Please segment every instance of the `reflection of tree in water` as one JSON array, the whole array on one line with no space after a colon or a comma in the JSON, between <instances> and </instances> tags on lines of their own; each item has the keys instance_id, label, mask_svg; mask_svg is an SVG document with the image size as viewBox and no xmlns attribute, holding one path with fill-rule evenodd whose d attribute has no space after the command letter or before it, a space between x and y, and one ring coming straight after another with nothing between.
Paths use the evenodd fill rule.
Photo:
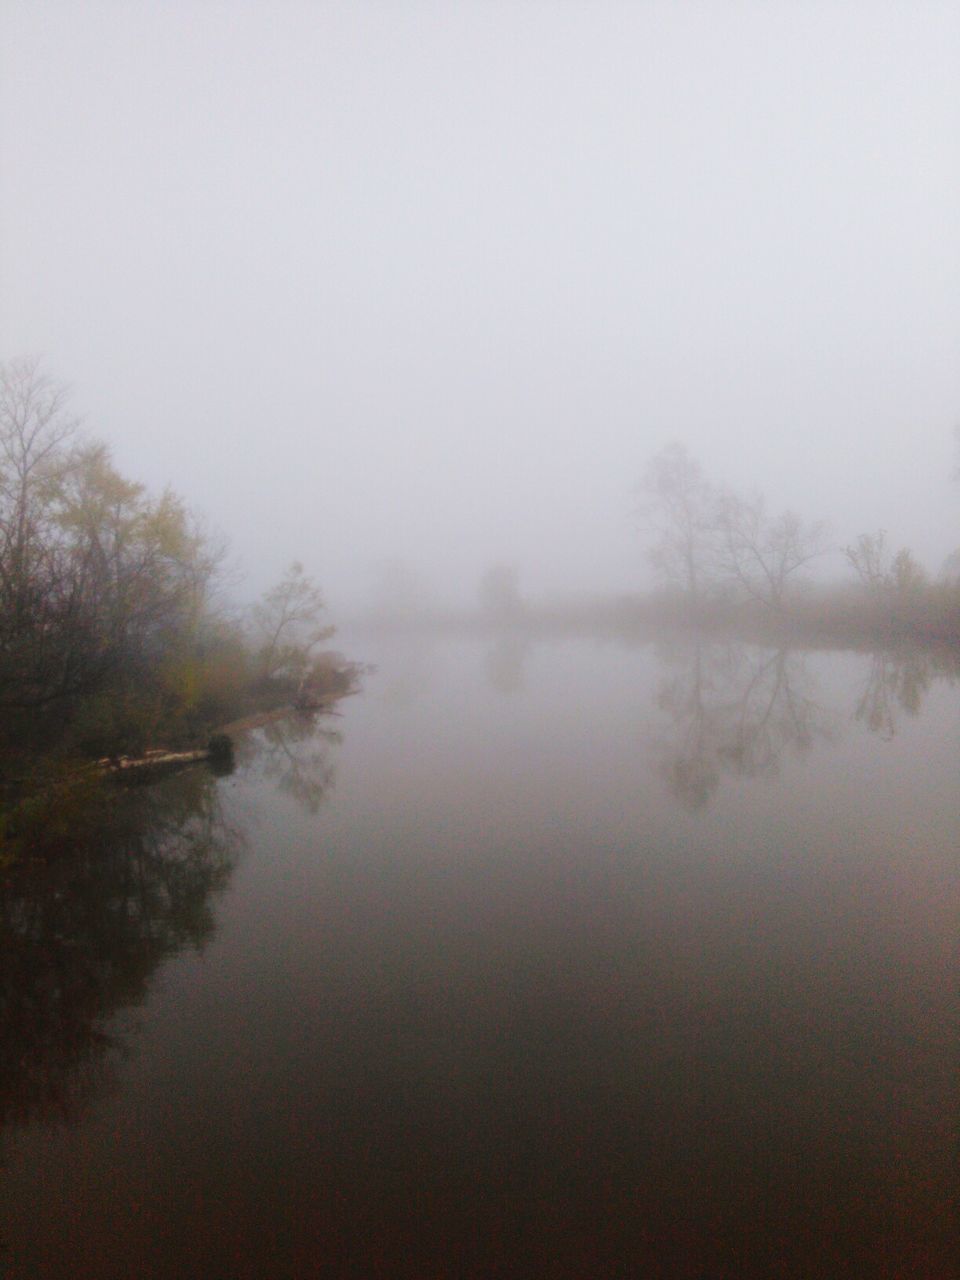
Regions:
<instances>
[{"instance_id":1,"label":"reflection of tree in water","mask_svg":"<svg viewBox=\"0 0 960 1280\"><path fill-rule=\"evenodd\" d=\"M689 651L672 660L682 665L661 683L657 705L671 717L676 731L664 745L661 770L671 794L689 809L703 808L714 794L723 776L761 777L775 775L785 748L804 753L817 741L832 738L831 715L810 696L811 681L802 656L787 650L756 650L740 643L712 644L697 640Z\"/></svg>"},{"instance_id":2,"label":"reflection of tree in water","mask_svg":"<svg viewBox=\"0 0 960 1280\"><path fill-rule=\"evenodd\" d=\"M865 686L857 702L854 717L871 731L889 740L895 736L897 725L896 713L898 709L912 717L918 714L931 682L936 673L933 655L913 650L912 652L879 652L872 655L870 669Z\"/></svg>"},{"instance_id":3,"label":"reflection of tree in water","mask_svg":"<svg viewBox=\"0 0 960 1280\"><path fill-rule=\"evenodd\" d=\"M119 793L96 830L78 838L76 849L45 866L29 862L9 868L0 882L0 1124L77 1118L94 1098L110 1086L117 1057L125 1052L124 1032L109 1024L119 1010L142 1003L157 966L168 956L188 947L202 948L215 931L211 894L226 887L241 842L225 821L218 800L215 779L204 769L194 769L163 785Z\"/></svg>"},{"instance_id":4,"label":"reflection of tree in water","mask_svg":"<svg viewBox=\"0 0 960 1280\"><path fill-rule=\"evenodd\" d=\"M342 742L342 734L334 728L320 726L320 715L315 712L298 712L272 721L261 727L261 740L256 746L265 776L275 781L279 789L292 798L309 813L316 814L326 793L332 787L336 768L332 750Z\"/></svg>"}]
</instances>

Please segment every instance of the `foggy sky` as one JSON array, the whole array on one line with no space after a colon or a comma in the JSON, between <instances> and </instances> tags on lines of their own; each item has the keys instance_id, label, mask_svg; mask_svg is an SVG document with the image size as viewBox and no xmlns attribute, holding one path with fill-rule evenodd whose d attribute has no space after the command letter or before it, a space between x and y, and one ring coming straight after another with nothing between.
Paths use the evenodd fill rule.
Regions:
<instances>
[{"instance_id":1,"label":"foggy sky","mask_svg":"<svg viewBox=\"0 0 960 1280\"><path fill-rule=\"evenodd\" d=\"M512 560L529 590L634 588L649 581L629 492L650 454L679 438L719 481L763 488L772 504L829 520L839 543L881 526L934 569L960 540L960 485L951 480L960 410L960 10L956 3L679 3L527 2L167 3L0 0L0 359L35 353L67 383L90 431L110 441L121 470L156 487L169 483L225 533L257 589L299 556L342 609L364 599L380 560L404 559L446 592L469 601L487 563Z\"/></svg>"}]
</instances>

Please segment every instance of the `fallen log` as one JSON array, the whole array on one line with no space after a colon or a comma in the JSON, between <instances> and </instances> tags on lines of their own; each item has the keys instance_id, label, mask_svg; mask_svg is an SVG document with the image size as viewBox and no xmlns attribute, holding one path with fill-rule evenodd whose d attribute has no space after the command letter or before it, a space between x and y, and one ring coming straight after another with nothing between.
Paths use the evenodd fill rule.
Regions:
<instances>
[{"instance_id":1,"label":"fallen log","mask_svg":"<svg viewBox=\"0 0 960 1280\"><path fill-rule=\"evenodd\" d=\"M95 762L94 768L100 775L121 782L151 781L156 777L211 758L211 749L205 748L195 750L174 752L161 749L155 749L147 752L141 757L108 757Z\"/></svg>"}]
</instances>

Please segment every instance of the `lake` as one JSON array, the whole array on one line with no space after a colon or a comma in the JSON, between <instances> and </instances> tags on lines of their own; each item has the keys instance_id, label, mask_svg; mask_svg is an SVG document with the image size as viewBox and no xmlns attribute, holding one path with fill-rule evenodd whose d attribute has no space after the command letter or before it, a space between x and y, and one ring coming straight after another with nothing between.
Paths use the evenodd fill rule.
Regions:
<instances>
[{"instance_id":1,"label":"lake","mask_svg":"<svg viewBox=\"0 0 960 1280\"><path fill-rule=\"evenodd\" d=\"M960 913L960 695L947 662L922 655L778 651L676 635L628 643L504 636L356 639L351 653L378 666L334 715L281 719L246 736L233 775L216 778L204 768L118 796L114 821L72 859L3 873L0 897L0 1272L11 1277L747 1277L950 1277L958 1259L958 928Z\"/></svg>"}]
</instances>

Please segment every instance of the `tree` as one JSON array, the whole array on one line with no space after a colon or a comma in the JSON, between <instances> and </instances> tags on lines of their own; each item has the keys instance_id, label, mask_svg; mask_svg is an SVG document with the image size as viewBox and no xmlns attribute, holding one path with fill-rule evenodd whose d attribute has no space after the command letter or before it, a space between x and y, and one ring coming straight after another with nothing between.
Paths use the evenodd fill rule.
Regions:
<instances>
[{"instance_id":1,"label":"tree","mask_svg":"<svg viewBox=\"0 0 960 1280\"><path fill-rule=\"evenodd\" d=\"M295 561L289 567L283 579L266 593L253 612L254 624L261 638L260 659L262 674L268 679L284 676L298 678L303 676L312 652L317 645L334 634L334 628L318 626L319 618L325 607L322 595L300 563Z\"/></svg>"},{"instance_id":2,"label":"tree","mask_svg":"<svg viewBox=\"0 0 960 1280\"><path fill-rule=\"evenodd\" d=\"M953 588L960 587L960 549L954 549L945 559L942 566L940 576L941 581Z\"/></svg>"},{"instance_id":3,"label":"tree","mask_svg":"<svg viewBox=\"0 0 960 1280\"><path fill-rule=\"evenodd\" d=\"M640 511L657 537L649 557L665 579L680 586L691 601L699 604L708 593L732 585L747 597L777 611L783 609L788 587L797 571L828 549L826 529L822 523L807 523L791 511L775 517L768 516L761 495L743 496L711 485L681 445L674 443L653 458L640 484Z\"/></svg>"},{"instance_id":4,"label":"tree","mask_svg":"<svg viewBox=\"0 0 960 1280\"><path fill-rule=\"evenodd\" d=\"M72 603L68 566L69 552L53 519L53 505L74 462L72 446L78 423L66 411L66 389L43 374L36 361L22 360L0 366L0 705L45 701L52 691L69 682L69 673L63 671L57 641Z\"/></svg>"},{"instance_id":5,"label":"tree","mask_svg":"<svg viewBox=\"0 0 960 1280\"><path fill-rule=\"evenodd\" d=\"M767 516L763 498L758 494L745 497L727 491L719 498L716 517L720 546L719 562L723 570L748 597L775 611L783 611L788 585L798 570L826 552L828 545L826 526L822 522L806 523L792 511L776 517Z\"/></svg>"},{"instance_id":6,"label":"tree","mask_svg":"<svg viewBox=\"0 0 960 1280\"><path fill-rule=\"evenodd\" d=\"M85 706L88 720L99 722L93 739L112 739L118 726L140 722L139 735L147 732L162 710L183 704L184 673L195 667L201 636L218 630L209 602L223 553L170 490L155 498L115 470L106 445L81 439L77 420L67 412L65 389L42 373L36 362L18 361L0 367L0 707L5 741L38 740L46 732L62 738Z\"/></svg>"},{"instance_id":7,"label":"tree","mask_svg":"<svg viewBox=\"0 0 960 1280\"><path fill-rule=\"evenodd\" d=\"M881 530L873 534L861 534L855 544L846 547L844 553L848 562L854 570L862 585L873 595L880 595L888 585L889 570L885 531Z\"/></svg>"},{"instance_id":8,"label":"tree","mask_svg":"<svg viewBox=\"0 0 960 1280\"><path fill-rule=\"evenodd\" d=\"M92 637L96 639L101 663L141 671L152 668L161 653L168 659L196 645L209 604L211 590L222 556L222 548L211 542L177 496L169 490L152 499L140 484L126 480L115 470L106 447L97 443L82 449L55 506L58 526L69 535L73 556L73 578Z\"/></svg>"},{"instance_id":9,"label":"tree","mask_svg":"<svg viewBox=\"0 0 960 1280\"><path fill-rule=\"evenodd\" d=\"M902 548L894 558L892 568L892 584L895 595L902 601L915 600L924 590L928 584L927 572L908 548Z\"/></svg>"},{"instance_id":10,"label":"tree","mask_svg":"<svg viewBox=\"0 0 960 1280\"><path fill-rule=\"evenodd\" d=\"M856 543L845 548L845 555L864 587L874 596L906 602L917 597L927 584L926 572L910 550L902 547L891 560L886 545L886 537L883 530L876 533L860 535Z\"/></svg>"},{"instance_id":11,"label":"tree","mask_svg":"<svg viewBox=\"0 0 960 1280\"><path fill-rule=\"evenodd\" d=\"M78 425L65 409L66 389L42 374L36 361L22 360L0 366L0 616L2 620L1 644L16 643L29 631L32 617L50 581L56 576L55 549L48 518L49 501L72 462L68 446Z\"/></svg>"},{"instance_id":12,"label":"tree","mask_svg":"<svg viewBox=\"0 0 960 1280\"><path fill-rule=\"evenodd\" d=\"M714 567L716 547L716 490L705 479L698 464L692 460L682 445L673 442L651 460L639 485L637 512L643 522L656 536L649 554L651 562L665 580L680 587L694 603L699 602L710 580Z\"/></svg>"}]
</instances>

